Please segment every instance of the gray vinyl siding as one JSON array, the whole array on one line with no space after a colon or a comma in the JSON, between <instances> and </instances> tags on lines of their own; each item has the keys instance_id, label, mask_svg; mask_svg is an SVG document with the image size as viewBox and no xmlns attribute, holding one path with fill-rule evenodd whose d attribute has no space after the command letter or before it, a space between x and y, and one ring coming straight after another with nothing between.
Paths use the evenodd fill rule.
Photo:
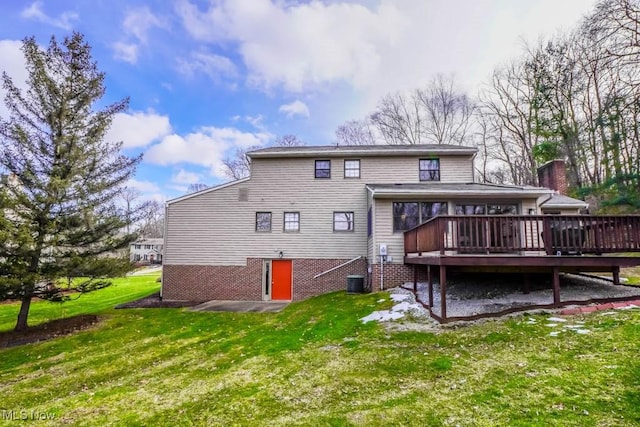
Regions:
<instances>
[{"instance_id":1,"label":"gray vinyl siding","mask_svg":"<svg viewBox=\"0 0 640 427\"><path fill-rule=\"evenodd\" d=\"M402 262L402 232L392 236L388 242L384 231L381 240L377 238L378 230L392 230L391 208L379 209L374 205L374 239L367 239L367 183L418 183L418 157L360 157L361 178L344 178L344 159L358 159L351 156L343 158L331 158L331 179L315 179L314 174L315 161L323 158L253 159L251 179L191 197L169 203L167 227L165 238L165 265L246 265L246 258L276 258L281 250L285 258L334 258L349 259L377 252L377 243L389 243L394 262ZM470 156L440 156L441 180L448 182L469 182L473 180ZM351 232L333 232L333 213L337 211L354 212L355 230ZM283 232L283 212L300 212L300 232ZM272 212L272 227L270 232L255 232L255 212ZM246 189L246 201L239 201L240 189Z\"/></svg>"},{"instance_id":2,"label":"gray vinyl siding","mask_svg":"<svg viewBox=\"0 0 640 427\"><path fill-rule=\"evenodd\" d=\"M393 233L393 213L392 206L393 200L382 199L376 199L375 204L375 208L376 214L374 223L376 231L374 245L375 251L381 243L387 244L388 256L392 257L392 263L404 263L404 234L401 232ZM376 263L378 261L376 256Z\"/></svg>"},{"instance_id":3,"label":"gray vinyl siding","mask_svg":"<svg viewBox=\"0 0 640 427\"><path fill-rule=\"evenodd\" d=\"M361 159L361 179L368 183L375 183L379 184L392 183L419 183L419 161L420 157L393 157L389 158L379 157ZM466 156L450 157L444 157L440 156L440 168L441 182L473 182L473 170L471 158Z\"/></svg>"}]
</instances>

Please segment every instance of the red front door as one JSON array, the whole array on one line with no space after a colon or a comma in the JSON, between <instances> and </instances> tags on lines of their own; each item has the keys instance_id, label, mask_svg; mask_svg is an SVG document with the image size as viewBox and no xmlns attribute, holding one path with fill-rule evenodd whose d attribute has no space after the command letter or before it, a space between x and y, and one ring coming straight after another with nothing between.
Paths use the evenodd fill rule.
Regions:
<instances>
[{"instance_id":1,"label":"red front door","mask_svg":"<svg viewBox=\"0 0 640 427\"><path fill-rule=\"evenodd\" d=\"M291 300L292 292L292 260L272 260L272 289L271 300Z\"/></svg>"}]
</instances>

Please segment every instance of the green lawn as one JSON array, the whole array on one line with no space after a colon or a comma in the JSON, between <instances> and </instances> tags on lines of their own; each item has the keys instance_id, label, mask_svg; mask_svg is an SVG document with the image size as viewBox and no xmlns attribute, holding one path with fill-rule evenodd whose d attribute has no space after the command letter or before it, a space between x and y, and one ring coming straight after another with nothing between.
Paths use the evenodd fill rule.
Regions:
<instances>
[{"instance_id":1,"label":"green lawn","mask_svg":"<svg viewBox=\"0 0 640 427\"><path fill-rule=\"evenodd\" d=\"M31 305L28 325L33 326L37 324L61 318L82 314L97 313L113 307L118 304L134 300L148 295L159 290L161 284L155 281L159 277L159 273L150 275L132 276L126 278L114 279L112 285L99 291L84 294L77 298L72 295L72 301L57 303L34 299ZM20 305L17 303L5 304L0 304L0 331L10 330L14 328Z\"/></svg>"},{"instance_id":2,"label":"green lawn","mask_svg":"<svg viewBox=\"0 0 640 427\"><path fill-rule=\"evenodd\" d=\"M436 334L424 332L390 332L376 323L363 324L357 319L391 304L386 294L350 295L339 292L292 304L281 313L195 313L180 309L145 309L115 310L102 307L103 322L93 329L50 341L0 351L0 391L2 411L25 411L26 415L52 413L57 418L38 425L306 425L529 426L634 426L640 424L640 310L619 311L569 318L570 322L583 321L587 335L567 330L552 338L545 315L525 316L448 329ZM140 288L140 295L155 288L121 283L122 289Z\"/></svg>"}]
</instances>

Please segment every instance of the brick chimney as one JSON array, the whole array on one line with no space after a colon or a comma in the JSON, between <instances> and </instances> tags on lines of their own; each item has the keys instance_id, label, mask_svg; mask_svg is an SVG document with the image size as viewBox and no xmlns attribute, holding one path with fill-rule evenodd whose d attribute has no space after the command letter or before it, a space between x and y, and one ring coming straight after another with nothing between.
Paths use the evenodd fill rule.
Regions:
<instances>
[{"instance_id":1,"label":"brick chimney","mask_svg":"<svg viewBox=\"0 0 640 427\"><path fill-rule=\"evenodd\" d=\"M538 168L538 178L540 186L552 189L563 195L567 195L568 185L567 181L566 168L564 160L558 160L553 160L545 164Z\"/></svg>"}]
</instances>

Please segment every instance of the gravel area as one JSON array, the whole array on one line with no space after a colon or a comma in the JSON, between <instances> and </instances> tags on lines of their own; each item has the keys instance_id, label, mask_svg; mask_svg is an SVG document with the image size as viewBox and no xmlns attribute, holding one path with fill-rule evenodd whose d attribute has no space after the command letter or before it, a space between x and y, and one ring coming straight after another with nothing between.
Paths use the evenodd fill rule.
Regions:
<instances>
[{"instance_id":1,"label":"gravel area","mask_svg":"<svg viewBox=\"0 0 640 427\"><path fill-rule=\"evenodd\" d=\"M513 308L524 308L528 306L553 304L553 293L550 279L546 276L532 276L530 283L530 293L525 295L522 291L522 275L506 275L480 274L472 277L461 275L447 281L447 317L463 317L489 313L494 313ZM561 274L560 291L561 301L587 301L593 299L598 299L640 296L640 287L619 285L614 285L609 281L596 278L575 275ZM427 305L429 300L427 283L418 283L418 298ZM435 314L440 314L440 291L439 286L434 284L434 305L433 310ZM405 287L412 289L413 283L407 283Z\"/></svg>"}]
</instances>

